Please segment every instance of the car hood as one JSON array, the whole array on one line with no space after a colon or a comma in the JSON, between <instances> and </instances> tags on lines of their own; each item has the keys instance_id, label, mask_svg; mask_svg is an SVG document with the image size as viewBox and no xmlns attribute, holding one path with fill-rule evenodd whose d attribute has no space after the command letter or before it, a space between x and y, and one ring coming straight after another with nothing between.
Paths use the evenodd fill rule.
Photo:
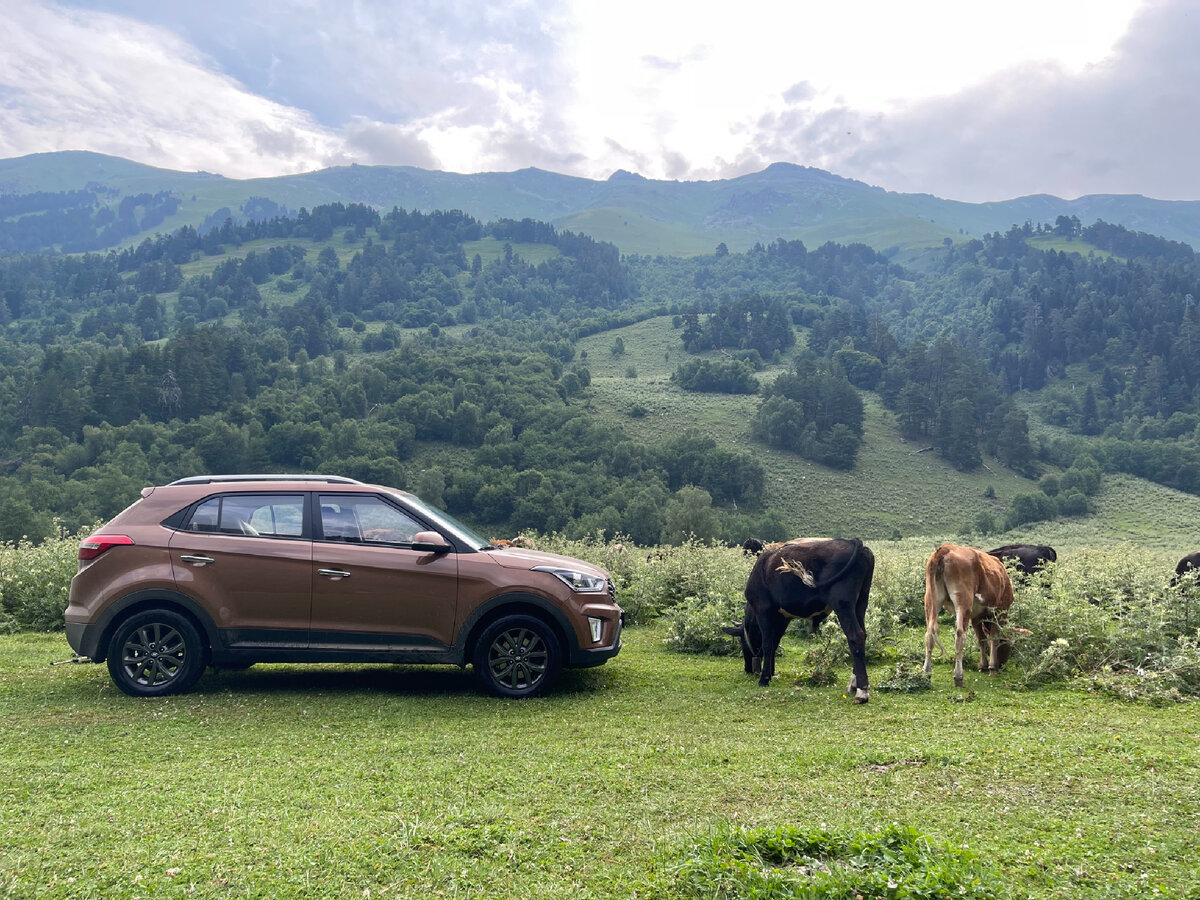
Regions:
<instances>
[{"instance_id":1,"label":"car hood","mask_svg":"<svg viewBox=\"0 0 1200 900\"><path fill-rule=\"evenodd\" d=\"M568 556L521 548L502 548L488 552L490 556L500 565L507 568L522 569L532 569L537 566L553 566L570 569L606 578L610 577L608 572L599 566Z\"/></svg>"}]
</instances>

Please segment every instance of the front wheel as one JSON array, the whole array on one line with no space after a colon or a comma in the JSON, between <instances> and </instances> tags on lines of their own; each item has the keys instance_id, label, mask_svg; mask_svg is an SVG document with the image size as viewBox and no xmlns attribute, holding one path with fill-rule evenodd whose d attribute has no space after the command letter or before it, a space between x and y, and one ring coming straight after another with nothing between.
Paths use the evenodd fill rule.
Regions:
<instances>
[{"instance_id":1,"label":"front wheel","mask_svg":"<svg viewBox=\"0 0 1200 900\"><path fill-rule=\"evenodd\" d=\"M512 698L523 698L539 695L548 689L558 677L562 667L562 654L559 642L552 629L539 619L523 615L510 615L497 620L485 629L475 647L473 663L475 674L485 688L495 695Z\"/></svg>"},{"instance_id":2,"label":"front wheel","mask_svg":"<svg viewBox=\"0 0 1200 900\"><path fill-rule=\"evenodd\" d=\"M113 634L107 653L107 664L113 681L122 692L135 697L160 696L185 692L193 686L206 667L206 649L195 626L188 618L174 611L162 609L145 611L132 616L120 625Z\"/></svg>"}]
</instances>

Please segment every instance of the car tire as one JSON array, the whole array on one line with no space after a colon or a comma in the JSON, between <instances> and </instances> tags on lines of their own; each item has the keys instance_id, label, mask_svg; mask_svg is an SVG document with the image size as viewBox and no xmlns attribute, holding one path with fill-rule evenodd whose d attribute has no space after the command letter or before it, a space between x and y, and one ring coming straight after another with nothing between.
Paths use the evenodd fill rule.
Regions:
<instances>
[{"instance_id":1,"label":"car tire","mask_svg":"<svg viewBox=\"0 0 1200 900\"><path fill-rule=\"evenodd\" d=\"M552 629L542 620L527 615L509 615L496 620L484 630L476 644L473 661L476 676L487 691L498 696L510 698L524 698L540 695L552 686L561 672L563 659L560 642Z\"/></svg>"},{"instance_id":2,"label":"car tire","mask_svg":"<svg viewBox=\"0 0 1200 900\"><path fill-rule=\"evenodd\" d=\"M195 683L207 666L207 648L191 620L177 612L164 608L137 613L120 624L112 635L107 654L107 663L111 677L119 689L130 696L141 697L163 696L188 691Z\"/></svg>"}]
</instances>

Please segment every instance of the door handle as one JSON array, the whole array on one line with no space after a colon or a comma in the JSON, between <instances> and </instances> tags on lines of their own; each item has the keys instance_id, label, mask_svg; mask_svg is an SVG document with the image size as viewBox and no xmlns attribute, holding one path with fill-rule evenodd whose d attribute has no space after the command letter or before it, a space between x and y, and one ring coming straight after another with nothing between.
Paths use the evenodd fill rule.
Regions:
<instances>
[{"instance_id":1,"label":"door handle","mask_svg":"<svg viewBox=\"0 0 1200 900\"><path fill-rule=\"evenodd\" d=\"M209 557L196 555L181 555L180 560L186 562L198 565L207 565L215 562L215 559Z\"/></svg>"},{"instance_id":2,"label":"door handle","mask_svg":"<svg viewBox=\"0 0 1200 900\"><path fill-rule=\"evenodd\" d=\"M319 575L334 578L346 578L350 577L351 573L346 571L330 569L322 569L317 570Z\"/></svg>"}]
</instances>

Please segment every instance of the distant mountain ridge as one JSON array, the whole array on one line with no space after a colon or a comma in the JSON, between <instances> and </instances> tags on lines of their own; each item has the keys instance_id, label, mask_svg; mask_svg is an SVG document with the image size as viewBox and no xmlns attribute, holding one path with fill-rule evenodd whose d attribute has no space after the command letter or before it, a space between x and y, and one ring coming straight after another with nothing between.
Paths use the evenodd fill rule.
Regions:
<instances>
[{"instance_id":1,"label":"distant mountain ridge","mask_svg":"<svg viewBox=\"0 0 1200 900\"><path fill-rule=\"evenodd\" d=\"M1200 247L1200 201L1163 201L1136 195L1090 195L1070 201L1044 194L997 202L971 203L889 191L818 169L778 162L759 172L726 180L685 182L654 180L620 170L603 182L531 168L510 172L459 174L401 166L342 166L296 175L239 180L204 172L178 172L87 151L62 151L0 160L0 197L85 190L95 192L98 203L116 206L124 198L168 192L180 201L172 214L122 241L129 244L154 231L170 231L185 225L197 227L225 214L241 219L254 197L292 211L334 202L366 204L385 211L395 207L412 210L459 209L483 221L530 218L614 243L624 253L683 255L710 253L721 242L734 251L782 238L809 244L862 242L884 252L903 252L1002 230L1027 222L1053 224L1058 216L1076 217L1086 226L1097 219Z\"/></svg>"}]
</instances>

